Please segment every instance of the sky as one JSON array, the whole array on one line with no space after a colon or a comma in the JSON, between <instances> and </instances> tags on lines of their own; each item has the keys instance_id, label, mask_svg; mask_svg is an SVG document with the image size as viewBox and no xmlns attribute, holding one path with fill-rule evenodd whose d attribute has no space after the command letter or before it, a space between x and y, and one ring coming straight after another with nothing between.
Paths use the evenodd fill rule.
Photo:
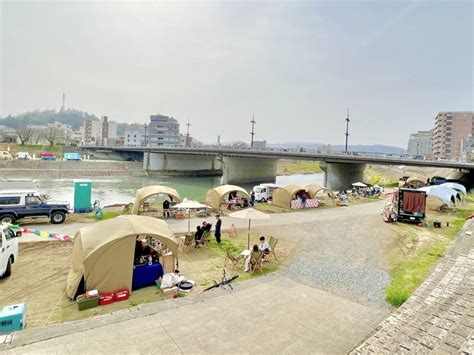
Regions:
<instances>
[{"instance_id":1,"label":"sky","mask_svg":"<svg viewBox=\"0 0 474 355\"><path fill-rule=\"evenodd\" d=\"M215 142L219 134L222 141L250 141L250 119L254 113L256 122L256 139L273 143L296 142L344 144L345 114L350 109L350 144L382 144L406 147L410 132L432 128L437 111L473 111L473 5L471 1L334 1L225 1L113 2L80 1L48 2L0 1L1 25L0 116L40 109L61 108L62 93L66 92L66 106L109 118L119 122L148 122L151 114L160 113L177 118L184 133L189 118L191 125L191 135L204 142Z\"/></svg>"}]
</instances>

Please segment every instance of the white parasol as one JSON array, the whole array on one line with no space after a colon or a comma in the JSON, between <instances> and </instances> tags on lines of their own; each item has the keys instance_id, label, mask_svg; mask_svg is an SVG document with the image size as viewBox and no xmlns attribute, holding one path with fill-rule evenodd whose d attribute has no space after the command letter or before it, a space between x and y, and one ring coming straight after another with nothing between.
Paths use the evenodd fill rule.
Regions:
<instances>
[{"instance_id":1,"label":"white parasol","mask_svg":"<svg viewBox=\"0 0 474 355\"><path fill-rule=\"evenodd\" d=\"M253 208L249 208L236 212L230 214L229 217L241 219L247 219L249 220L248 233L248 249L250 249L249 245L250 243L250 235L251 221L252 219L257 220L269 219L272 218L268 215L262 212L258 211Z\"/></svg>"},{"instance_id":2,"label":"white parasol","mask_svg":"<svg viewBox=\"0 0 474 355\"><path fill-rule=\"evenodd\" d=\"M176 209L183 209L187 210L188 214L188 234L190 231L190 214L192 209L208 209L212 208L208 206L200 203L200 202L194 200L190 200L184 199L183 202L182 202L171 207L171 208Z\"/></svg>"},{"instance_id":3,"label":"white parasol","mask_svg":"<svg viewBox=\"0 0 474 355\"><path fill-rule=\"evenodd\" d=\"M361 182L355 182L357 183L353 183L352 186L357 187L367 187L367 185Z\"/></svg>"}]
</instances>

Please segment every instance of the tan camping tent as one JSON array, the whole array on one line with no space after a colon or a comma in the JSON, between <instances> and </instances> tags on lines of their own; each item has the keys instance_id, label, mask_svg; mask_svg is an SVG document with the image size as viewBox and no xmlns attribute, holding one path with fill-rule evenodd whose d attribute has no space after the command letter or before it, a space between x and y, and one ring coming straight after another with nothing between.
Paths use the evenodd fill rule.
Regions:
<instances>
[{"instance_id":1,"label":"tan camping tent","mask_svg":"<svg viewBox=\"0 0 474 355\"><path fill-rule=\"evenodd\" d=\"M306 191L310 194L310 198L314 198L318 195L317 194L322 192L326 193L329 197L333 197L335 195L334 194L331 189L328 188L320 185L314 184L310 184L312 185L306 185L305 187Z\"/></svg>"},{"instance_id":2,"label":"tan camping tent","mask_svg":"<svg viewBox=\"0 0 474 355\"><path fill-rule=\"evenodd\" d=\"M76 294L82 278L84 278L86 290L96 289L100 292L112 292L123 288L131 290L135 247L137 235L150 235L162 242L176 257L178 252L178 243L170 229L164 221L150 217L133 215L123 215L115 218L99 222L89 226L81 228L75 235L72 257L72 265L67 278L66 290L69 297L73 298Z\"/></svg>"},{"instance_id":3,"label":"tan camping tent","mask_svg":"<svg viewBox=\"0 0 474 355\"><path fill-rule=\"evenodd\" d=\"M413 176L415 177L409 177L406 181L405 185L412 186L415 188L418 188L426 186L426 180L425 178L417 177Z\"/></svg>"},{"instance_id":4,"label":"tan camping tent","mask_svg":"<svg viewBox=\"0 0 474 355\"><path fill-rule=\"evenodd\" d=\"M217 210L219 209L221 203L225 197L227 195L231 192L240 192L244 194L249 200L250 198L248 192L244 189L238 186L232 185L222 185L209 190L208 190L205 197L205 204Z\"/></svg>"},{"instance_id":5,"label":"tan camping tent","mask_svg":"<svg viewBox=\"0 0 474 355\"><path fill-rule=\"evenodd\" d=\"M165 194L172 197L174 201L178 203L181 202L181 197L175 189L165 186L155 185L147 186L138 190L137 190L134 204L130 214L138 214L140 209L140 208L149 197L158 194Z\"/></svg>"},{"instance_id":6,"label":"tan camping tent","mask_svg":"<svg viewBox=\"0 0 474 355\"><path fill-rule=\"evenodd\" d=\"M285 185L285 186L274 189L272 196L274 205L282 207L290 207L291 201L296 194L302 191L306 191L305 187L298 185Z\"/></svg>"}]
</instances>

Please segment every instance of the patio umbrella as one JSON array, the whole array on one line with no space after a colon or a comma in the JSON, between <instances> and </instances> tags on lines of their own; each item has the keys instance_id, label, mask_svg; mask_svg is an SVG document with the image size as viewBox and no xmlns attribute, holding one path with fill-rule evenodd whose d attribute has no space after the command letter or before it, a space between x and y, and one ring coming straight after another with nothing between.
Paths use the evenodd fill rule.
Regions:
<instances>
[{"instance_id":1,"label":"patio umbrella","mask_svg":"<svg viewBox=\"0 0 474 355\"><path fill-rule=\"evenodd\" d=\"M172 207L172 208L177 209L187 209L188 211L188 234L190 231L190 213L192 209L197 209L210 208L209 206L202 204L197 201L184 199L183 202L180 203L173 206Z\"/></svg>"},{"instance_id":2,"label":"patio umbrella","mask_svg":"<svg viewBox=\"0 0 474 355\"><path fill-rule=\"evenodd\" d=\"M357 187L367 187L367 185L361 182L355 182L357 183L353 183L352 186Z\"/></svg>"},{"instance_id":3,"label":"patio umbrella","mask_svg":"<svg viewBox=\"0 0 474 355\"><path fill-rule=\"evenodd\" d=\"M229 217L241 219L247 219L249 220L248 231L248 249L250 249L249 245L250 243L250 235L251 221L252 219L256 220L257 219L261 220L266 219L270 219L271 217L270 216L266 214L256 210L253 208L248 208L240 211L236 212L230 214Z\"/></svg>"}]
</instances>

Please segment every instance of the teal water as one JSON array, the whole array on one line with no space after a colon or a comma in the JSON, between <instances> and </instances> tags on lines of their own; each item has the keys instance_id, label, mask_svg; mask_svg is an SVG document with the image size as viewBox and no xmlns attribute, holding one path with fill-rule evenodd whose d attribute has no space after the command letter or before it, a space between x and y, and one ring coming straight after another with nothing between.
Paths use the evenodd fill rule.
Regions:
<instances>
[{"instance_id":1,"label":"teal water","mask_svg":"<svg viewBox=\"0 0 474 355\"><path fill-rule=\"evenodd\" d=\"M92 200L100 200L102 206L133 202L135 196L136 190L145 186L154 185L164 185L176 189L182 198L194 199L203 201L206 193L210 188L221 185L221 177L173 177L157 176L155 177L100 178L92 179L93 190L92 191ZM53 200L69 201L72 206L73 200L73 192L74 186L73 179L35 179L33 185L42 193L48 194ZM322 184L323 178L323 174L296 174L285 176L277 176L274 182L281 185L290 184L298 184L302 185L313 184ZM31 186L31 182L24 180L14 180L16 187L22 187L26 188ZM238 184L247 190L251 190L258 183Z\"/></svg>"}]
</instances>

